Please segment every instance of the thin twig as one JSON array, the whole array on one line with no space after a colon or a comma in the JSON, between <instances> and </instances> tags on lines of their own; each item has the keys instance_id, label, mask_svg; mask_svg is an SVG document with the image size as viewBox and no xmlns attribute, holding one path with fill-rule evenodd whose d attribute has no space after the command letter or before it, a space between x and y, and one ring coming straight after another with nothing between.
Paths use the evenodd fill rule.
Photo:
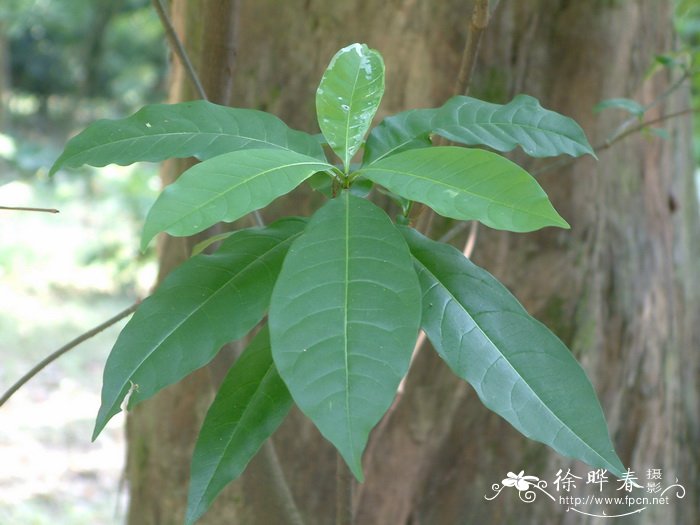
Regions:
<instances>
[{"instance_id":1,"label":"thin twig","mask_svg":"<svg viewBox=\"0 0 700 525\"><path fill-rule=\"evenodd\" d=\"M459 221L451 228L444 234L438 239L438 242L447 243L457 236L464 230L466 229L469 223L463 221Z\"/></svg>"},{"instance_id":2,"label":"thin twig","mask_svg":"<svg viewBox=\"0 0 700 525\"><path fill-rule=\"evenodd\" d=\"M255 222L258 227L263 227L265 226L265 222L260 211L261 210L254 210L252 213Z\"/></svg>"},{"instance_id":3,"label":"thin twig","mask_svg":"<svg viewBox=\"0 0 700 525\"><path fill-rule=\"evenodd\" d=\"M643 107L642 114L653 108L667 98L674 92L681 87L685 80L689 78L691 74L690 70L686 68L678 80L652 101ZM638 117L635 115L622 122L614 131L608 140L613 140L619 135L623 134L628 127L638 121Z\"/></svg>"},{"instance_id":4,"label":"thin twig","mask_svg":"<svg viewBox=\"0 0 700 525\"><path fill-rule=\"evenodd\" d=\"M616 143L631 135L641 131L650 126L681 116L694 113L700 111L700 108L685 108L685 109L663 115L659 117L645 121L636 126L632 127L610 139L595 147L594 150L597 153L601 152L609 148Z\"/></svg>"},{"instance_id":5,"label":"thin twig","mask_svg":"<svg viewBox=\"0 0 700 525\"><path fill-rule=\"evenodd\" d=\"M287 522L291 525L304 525L304 522L298 509L282 469L272 438L268 438L262 446L262 456L268 469L274 488L273 492L278 496L280 505L282 506Z\"/></svg>"},{"instance_id":6,"label":"thin twig","mask_svg":"<svg viewBox=\"0 0 700 525\"><path fill-rule=\"evenodd\" d=\"M470 28L462 56L460 68L454 90L455 95L468 93L482 36L488 25L490 15L498 4L497 0L491 6L488 0L477 0L470 21ZM468 223L461 222L453 227L438 240L445 243L459 233L469 224L470 232L463 251L466 257L469 259L475 247L479 223L475 220ZM435 217L435 212L427 207L422 207L416 226L417 230L429 236ZM420 331L414 347L409 368L427 341L425 331ZM407 375L399 383L397 391L397 397L388 412L393 410L404 390ZM446 145L452 143L440 135L435 142L435 146Z\"/></svg>"},{"instance_id":7,"label":"thin twig","mask_svg":"<svg viewBox=\"0 0 700 525\"><path fill-rule=\"evenodd\" d=\"M140 301L138 301L111 318L92 329L79 336L52 353L36 365L6 391L0 399L0 407L11 398L13 394L48 365L70 350L74 348L130 315L138 308Z\"/></svg>"},{"instance_id":8,"label":"thin twig","mask_svg":"<svg viewBox=\"0 0 700 525\"><path fill-rule=\"evenodd\" d=\"M162 3L162 0L152 0L152 3L160 19L166 33L168 39L173 50L180 59L189 78L197 92L199 97L204 100L208 100L206 93L196 72L190 60L182 42L178 36L170 19Z\"/></svg>"},{"instance_id":9,"label":"thin twig","mask_svg":"<svg viewBox=\"0 0 700 525\"><path fill-rule=\"evenodd\" d=\"M470 21L468 34L462 56L459 70L453 91L454 95L468 94L476 64L478 53L483 35L488 26L491 11L490 4L489 0L476 0ZM429 236L434 220L434 211L425 207L422 210L424 215L418 219L417 229ZM450 144L448 140L441 136L435 140L435 145L442 146ZM478 223L472 221L473 238L475 239Z\"/></svg>"},{"instance_id":10,"label":"thin twig","mask_svg":"<svg viewBox=\"0 0 700 525\"><path fill-rule=\"evenodd\" d=\"M475 65L483 34L488 25L489 19L489 0L476 0L476 1L470 22L470 26L454 90L455 94L468 94Z\"/></svg>"},{"instance_id":11,"label":"thin twig","mask_svg":"<svg viewBox=\"0 0 700 525\"><path fill-rule=\"evenodd\" d=\"M470 221L470 227L469 234L464 246L463 251L463 255L468 259L470 259L474 251L478 234L478 228L479 224L478 221Z\"/></svg>"},{"instance_id":12,"label":"thin twig","mask_svg":"<svg viewBox=\"0 0 700 525\"><path fill-rule=\"evenodd\" d=\"M0 206L0 210L22 211L39 212L51 213L54 214L59 213L59 209L48 208L26 207L14 207Z\"/></svg>"},{"instance_id":13,"label":"thin twig","mask_svg":"<svg viewBox=\"0 0 700 525\"><path fill-rule=\"evenodd\" d=\"M621 133L614 133L607 139L593 148L593 151L597 154L603 152L624 139L643 130L648 127L671 119L690 114L700 112L700 108L685 108L685 109L663 115L659 117L642 122L636 126L629 128ZM579 158L565 158L548 164L537 170L533 170L533 175L538 175L556 168L562 168L567 167L577 161Z\"/></svg>"}]
</instances>

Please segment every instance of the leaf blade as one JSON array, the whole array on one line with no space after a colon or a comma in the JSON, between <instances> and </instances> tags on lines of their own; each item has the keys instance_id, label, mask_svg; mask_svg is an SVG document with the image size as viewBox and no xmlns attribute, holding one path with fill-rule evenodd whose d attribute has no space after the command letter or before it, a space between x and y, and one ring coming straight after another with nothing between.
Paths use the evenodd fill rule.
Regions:
<instances>
[{"instance_id":1,"label":"leaf blade","mask_svg":"<svg viewBox=\"0 0 700 525\"><path fill-rule=\"evenodd\" d=\"M319 126L332 149L342 159L346 172L350 167L350 160L358 150L375 114L384 92L384 65L381 55L364 44L353 44L338 51L324 73L316 93L316 106Z\"/></svg>"},{"instance_id":2,"label":"leaf blade","mask_svg":"<svg viewBox=\"0 0 700 525\"><path fill-rule=\"evenodd\" d=\"M407 199L424 203L441 215L460 220L477 220L493 228L519 232L533 231L546 226L570 227L552 206L544 191L526 171L502 156L483 150L452 147L433 147L425 149L414 149L393 155L361 169L358 173L393 192Z\"/></svg>"},{"instance_id":3,"label":"leaf blade","mask_svg":"<svg viewBox=\"0 0 700 525\"><path fill-rule=\"evenodd\" d=\"M308 156L292 152L269 149L253 149L223 154L198 164L183 173L176 181L165 188L156 201L146 217L141 244L143 250L158 233L164 231L175 236L187 236L201 231L221 221L233 221L257 209L264 207L276 198L289 192L316 172L331 169L331 165Z\"/></svg>"},{"instance_id":4,"label":"leaf blade","mask_svg":"<svg viewBox=\"0 0 700 525\"><path fill-rule=\"evenodd\" d=\"M613 448L603 414L594 390L584 371L561 341L543 325L530 316L506 288L487 272L472 263L453 247L427 239L412 229L403 228L402 232L407 240L415 261L423 292L423 328L436 350L455 373L473 386L485 406L500 415L525 436L547 444L562 454L608 470L620 477L625 470Z\"/></svg>"},{"instance_id":5,"label":"leaf blade","mask_svg":"<svg viewBox=\"0 0 700 525\"><path fill-rule=\"evenodd\" d=\"M595 155L582 129L574 120L542 107L535 98L525 95L518 95L506 105L495 104L462 95L449 99L441 108L410 110L387 118L372 131L366 145L365 164L370 164L396 152L412 147L424 147L428 135L434 133L461 144L470 145L484 145L501 152L508 152L519 146L531 157L545 157L566 154L575 157L586 154Z\"/></svg>"},{"instance_id":6,"label":"leaf blade","mask_svg":"<svg viewBox=\"0 0 700 525\"><path fill-rule=\"evenodd\" d=\"M222 489L240 475L266 439L270 437L284 419L292 405L292 399L284 383L277 372L272 359L268 328L264 327L230 369L205 417L192 458L191 477L185 523L191 525L206 512Z\"/></svg>"},{"instance_id":7,"label":"leaf blade","mask_svg":"<svg viewBox=\"0 0 700 525\"><path fill-rule=\"evenodd\" d=\"M609 108L620 109L624 110L641 119L646 111L646 108L638 102L632 99L626 98L613 98L611 99L605 99L594 106L593 110L597 113Z\"/></svg>"},{"instance_id":8,"label":"leaf blade","mask_svg":"<svg viewBox=\"0 0 700 525\"><path fill-rule=\"evenodd\" d=\"M259 322L267 309L272 289L288 247L304 228L305 221L295 218L277 222L264 229L240 230L225 240L215 254L194 256L172 272L155 292L141 304L132 318L119 335L105 365L101 404L93 436L93 441L112 417L121 410L120 404L127 394L132 383L137 385L130 398L128 408L150 397L163 388L178 381L191 372L207 364L225 343L242 337ZM232 307L236 309L236 316L230 316Z\"/></svg>"},{"instance_id":9,"label":"leaf blade","mask_svg":"<svg viewBox=\"0 0 700 525\"><path fill-rule=\"evenodd\" d=\"M306 231L291 248L274 289L269 318L273 357L280 373L298 406L316 425L324 436L335 445L357 478L362 479L360 458L370 430L379 420L393 400L398 384L408 368L420 321L420 290L405 242L384 212L368 201L344 192L341 196L328 202L313 216Z\"/></svg>"},{"instance_id":10,"label":"leaf blade","mask_svg":"<svg viewBox=\"0 0 700 525\"><path fill-rule=\"evenodd\" d=\"M325 161L325 156L319 143L313 136L292 129L275 116L261 111L221 106L205 101L192 101L175 104L163 104L147 105L131 116L121 119L96 121L68 142L65 149L51 168L50 175L62 167L78 167L84 164L100 167L109 164L127 165L139 161L159 162L171 158L195 157L204 160L235 150L254 148L270 148L298 152Z\"/></svg>"}]
</instances>

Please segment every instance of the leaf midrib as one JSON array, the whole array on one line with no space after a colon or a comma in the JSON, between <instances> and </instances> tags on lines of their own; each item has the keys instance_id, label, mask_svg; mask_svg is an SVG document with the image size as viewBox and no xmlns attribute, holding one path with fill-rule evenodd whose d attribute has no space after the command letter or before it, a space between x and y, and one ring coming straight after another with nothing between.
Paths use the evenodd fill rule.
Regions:
<instances>
[{"instance_id":1,"label":"leaf midrib","mask_svg":"<svg viewBox=\"0 0 700 525\"><path fill-rule=\"evenodd\" d=\"M124 387L134 375L151 356L160 349L165 342L186 322L190 319L206 305L212 299L223 290L229 286L232 281L238 278L249 270L254 265L287 243L292 241L303 232L298 232L280 242L250 262L198 305L184 318L173 327L143 358L133 370L134 371L124 383L120 386L119 393L124 389ZM114 406L120 401L118 393L113 403L112 403L110 411L114 409Z\"/></svg>"},{"instance_id":2,"label":"leaf midrib","mask_svg":"<svg viewBox=\"0 0 700 525\"><path fill-rule=\"evenodd\" d=\"M465 123L456 118L456 124L451 124L467 129L472 125L476 127L484 128L488 124L503 128L508 126L522 128L528 131L542 132L543 134L556 136L565 138L574 144L583 148L587 154L591 152L590 145L581 142L569 135L558 132L549 128L542 128L529 124L495 121L484 121L475 119ZM368 164L370 166L376 162L391 155L393 152L421 136L425 134L436 134L440 135L440 131L446 131L446 126L437 126L439 127L432 126L430 130L419 133L411 133L406 135L407 139L384 153L379 157ZM522 146L518 141L514 139L514 147ZM439 116L439 109L435 109L436 113L431 118L435 118ZM513 139L512 133L507 133L508 137ZM467 104L463 104L457 110L463 108ZM498 108L495 112L503 108Z\"/></svg>"},{"instance_id":3,"label":"leaf midrib","mask_svg":"<svg viewBox=\"0 0 700 525\"><path fill-rule=\"evenodd\" d=\"M272 375L276 371L274 362L271 362L268 368L256 387L254 392L250 397L243 411L235 424L235 427L226 443L224 448L218 459L217 464L197 502L198 509L206 495L209 488L213 482L222 465L223 458L225 457L235 437L240 434L241 426L241 422L246 420L246 417L254 404L260 397L260 393L263 387L271 379Z\"/></svg>"},{"instance_id":4,"label":"leaf midrib","mask_svg":"<svg viewBox=\"0 0 700 525\"><path fill-rule=\"evenodd\" d=\"M484 196L444 182L437 179L433 179L412 173L402 171L398 169L392 169L372 166L357 171L358 175L371 170L387 172L421 180L443 186L449 189L452 189L480 200L483 200L495 204L532 216L547 220L551 224L553 219L548 216L537 213L502 202L489 197ZM561 224L561 220L556 222ZM376 181L380 184L384 183ZM398 190L396 193L400 193Z\"/></svg>"},{"instance_id":5,"label":"leaf midrib","mask_svg":"<svg viewBox=\"0 0 700 525\"><path fill-rule=\"evenodd\" d=\"M442 281L421 262L415 254L413 254L414 261L439 284L442 288L461 308L472 321L479 331L488 341L496 351L515 373L522 383L526 385L528 389L532 394L560 424L562 428L566 428L575 438L603 461L604 463L612 465L612 463L597 452L590 444L585 441L568 426L561 419L541 398L524 379L519 372L508 359L505 354L503 354L477 321L469 312L466 308L443 283ZM516 312L511 312L517 315L523 315Z\"/></svg>"},{"instance_id":6,"label":"leaf midrib","mask_svg":"<svg viewBox=\"0 0 700 525\"><path fill-rule=\"evenodd\" d=\"M346 193L343 197L345 206L345 226L344 230L345 236L345 241L344 245L345 251L344 300L344 317L343 328L345 386L345 409L347 428L350 447L350 452L354 468L355 460L355 449L352 428L350 418L350 389L348 349L348 319L349 297L349 270L350 248L349 244L350 232L350 201L349 194Z\"/></svg>"},{"instance_id":7,"label":"leaf midrib","mask_svg":"<svg viewBox=\"0 0 700 525\"><path fill-rule=\"evenodd\" d=\"M260 172L256 172L251 176L245 179L239 179L237 183L221 192L216 194L211 198L201 203L196 207L192 208L189 212L183 215L163 228L160 231L166 231L181 222L188 217L198 212L216 200L224 198L230 193L258 178L269 174L275 171L290 168L308 165L309 166L314 165L321 166L327 169L332 167L331 165L313 160L277 166ZM202 164L197 166L204 166Z\"/></svg>"},{"instance_id":8,"label":"leaf midrib","mask_svg":"<svg viewBox=\"0 0 700 525\"><path fill-rule=\"evenodd\" d=\"M63 164L69 164L74 159L102 148L106 148L120 144L124 142L143 141L150 139L160 139L183 135L195 136L199 137L204 136L212 136L215 138L223 137L238 138L252 142L274 146L274 149L280 149L297 153L301 153L296 150L284 145L251 137L229 133L203 132L185 132L163 133L136 136L115 140L106 144L103 143L89 148L82 149L77 153L66 158ZM196 156L199 154L195 153L187 156Z\"/></svg>"}]
</instances>

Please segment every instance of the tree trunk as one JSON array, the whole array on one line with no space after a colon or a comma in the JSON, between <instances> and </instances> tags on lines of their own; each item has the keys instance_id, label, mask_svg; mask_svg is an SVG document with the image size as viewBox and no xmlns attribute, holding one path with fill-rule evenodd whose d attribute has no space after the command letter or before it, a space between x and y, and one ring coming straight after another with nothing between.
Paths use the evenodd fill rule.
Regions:
<instances>
[{"instance_id":1,"label":"tree trunk","mask_svg":"<svg viewBox=\"0 0 700 525\"><path fill-rule=\"evenodd\" d=\"M530 312L554 330L581 360L599 394L617 450L644 485L646 469L662 469L665 486L676 478L688 489L684 499L649 508L635 517L635 523L698 523L700 481L694 444L700 441L698 394L700 333L699 228L697 194L692 175L689 119L679 118L666 122L672 140L633 136L601 153L598 163L589 157L537 177L571 227L570 231L550 229L523 235L481 229L474 259L504 281ZM584 477L589 468L552 453L544 446L527 440L480 404L470 387L458 381L434 353L426 349L416 357L403 393L373 435L365 458L366 482L355 490L356 522L362 524L587 523L589 519L543 497L528 505L506 490L492 502L483 499L508 471L522 471L552 481L560 468ZM408 108L441 105L452 93L472 6L457 0L431 3L411 0L346 2L242 0L232 104L271 111L299 129L315 132L314 90L329 59L339 47L361 40L382 52L387 66L387 91L378 117ZM647 103L659 97L674 81L667 72L644 81L652 56L673 48L672 1L604 1L534 0L527 2L501 2L484 38L471 94L495 102L505 102L518 93L532 94L545 106L577 119L594 144L604 141L624 116L612 111L596 117L590 109L601 99L628 96ZM128 420L131 525L178 524L184 514L189 457L216 379L203 369L135 410ZM332 523L335 512L335 452L300 413L294 410L274 437L286 477L307 525ZM284 506L273 499L269 457L258 454L243 477L224 491L202 524L285 524ZM222 28L221 15L194 11L193 2L173 1L174 17L204 72L229 46L196 50L198 43L211 41ZM315 204L302 192L265 209L268 220L286 211L307 215ZM648 112L649 119L689 106L688 91L680 88ZM164 240L161 253L163 275L186 255L184 241ZM551 161L533 161L516 152L513 157L533 172L544 169ZM174 68L172 100L183 99L181 70ZM231 69L217 66L220 76L207 77L207 89L227 79ZM213 9L222 2L198 2Z\"/></svg>"}]
</instances>

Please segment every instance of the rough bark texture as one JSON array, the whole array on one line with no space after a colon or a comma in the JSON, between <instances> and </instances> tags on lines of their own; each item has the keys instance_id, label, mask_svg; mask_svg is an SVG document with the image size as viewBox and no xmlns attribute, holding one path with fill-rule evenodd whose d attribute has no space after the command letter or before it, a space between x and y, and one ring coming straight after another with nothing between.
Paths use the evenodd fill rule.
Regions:
<instances>
[{"instance_id":1,"label":"rough bark texture","mask_svg":"<svg viewBox=\"0 0 700 525\"><path fill-rule=\"evenodd\" d=\"M688 489L684 499L634 515L633 523L697 524L700 486L696 445L700 441L698 389L700 335L699 216L689 148L689 121L681 118L667 123L671 141L634 136L605 152L597 163L588 157L538 178L572 228L520 235L481 230L475 259L507 284L527 309L557 332L581 360L598 391L619 454L644 482L646 468L660 468L667 483L676 478ZM483 498L509 471L529 473L551 481L559 468L583 475L588 469L523 438L501 419L485 410L469 387L459 382L431 351L420 352L392 412L375 431L365 461L367 482L355 492L357 524L588 523L588 519L542 497L528 506L507 490L491 503ZM319 77L334 51L352 41L364 41L383 53L387 67L387 92L378 117L411 107L438 106L449 96L459 63L471 8L469 1L421 2L410 0L341 2L252 0L241 2L233 105L272 111L300 129L315 131L313 97ZM574 2L569 0L503 1L485 34L471 94L501 103L522 92L538 97L544 105L578 119L594 144L604 140L622 117L613 111L596 117L590 109L601 99L627 95L646 103L658 97L673 81L665 72L643 81L652 56L674 47L671 20L672 2L643 0ZM184 512L189 458L204 410L212 395L212 375L203 370L136 409L129 419L130 524L142 525L178 523ZM274 437L287 479L308 525L333 523L335 500L333 450L299 412L294 411ZM225 490L202 524L284 524L283 510L270 492L269 467L262 456L254 459L244 477ZM204 12L183 0L175 0L174 13L201 68L212 67L210 61L231 64L219 51L196 51L222 28L221 19L207 13L222 2L202 2ZM265 211L268 219L288 209L306 215L313 203L301 192ZM169 240L162 244L163 275L186 254L184 242ZM687 107L689 95L682 89L655 107L649 117ZM204 87L220 85L231 70L219 65ZM175 69L173 100L183 98L181 72ZM513 155L532 171L548 165Z\"/></svg>"}]
</instances>

